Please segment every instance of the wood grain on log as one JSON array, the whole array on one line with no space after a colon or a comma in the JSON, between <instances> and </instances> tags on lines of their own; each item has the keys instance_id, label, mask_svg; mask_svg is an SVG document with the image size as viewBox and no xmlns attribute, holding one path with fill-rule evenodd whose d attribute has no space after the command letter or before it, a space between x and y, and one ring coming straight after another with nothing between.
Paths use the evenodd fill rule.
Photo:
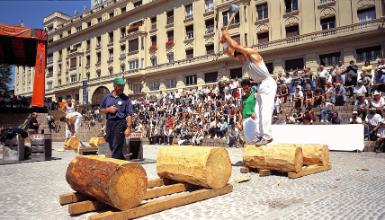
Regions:
<instances>
[{"instance_id":1,"label":"wood grain on log","mask_svg":"<svg viewBox=\"0 0 385 220\"><path fill-rule=\"evenodd\" d=\"M72 160L67 169L66 179L70 186L76 191L94 198L118 209L125 210L139 205L143 199L147 188L147 176L145 171L140 164L109 158L104 158L96 156L79 156Z\"/></svg>"},{"instance_id":2,"label":"wood grain on log","mask_svg":"<svg viewBox=\"0 0 385 220\"><path fill-rule=\"evenodd\" d=\"M214 189L224 187L227 183L231 175L231 164L227 150L225 148L213 147L194 147L190 146L186 147L172 146L170 147L165 147L159 150L157 157L157 171L159 176L165 178L188 183Z\"/></svg>"},{"instance_id":3,"label":"wood grain on log","mask_svg":"<svg viewBox=\"0 0 385 220\"><path fill-rule=\"evenodd\" d=\"M277 147L265 146L257 147L254 145L245 145L243 155L243 159L245 166L253 168L274 170L286 172L298 172L302 169L303 163L303 158L302 149L299 147L283 147L275 146Z\"/></svg>"}]
</instances>

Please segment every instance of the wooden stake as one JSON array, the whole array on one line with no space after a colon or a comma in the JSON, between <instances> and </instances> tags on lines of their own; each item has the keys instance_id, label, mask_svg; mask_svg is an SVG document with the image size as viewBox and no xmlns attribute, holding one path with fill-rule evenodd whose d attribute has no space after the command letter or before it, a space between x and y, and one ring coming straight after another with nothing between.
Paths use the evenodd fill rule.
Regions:
<instances>
[{"instance_id":1,"label":"wooden stake","mask_svg":"<svg viewBox=\"0 0 385 220\"><path fill-rule=\"evenodd\" d=\"M297 172L288 172L288 177L291 179L293 179L301 177L312 174L321 172L326 171L331 169L331 167L330 165L326 166L316 165L310 165L308 166L304 166L301 171Z\"/></svg>"},{"instance_id":2,"label":"wooden stake","mask_svg":"<svg viewBox=\"0 0 385 220\"><path fill-rule=\"evenodd\" d=\"M89 199L89 197L85 195L81 194L77 192L71 192L73 193L68 193L60 195L59 197L59 201L60 205L65 205L71 203L82 201Z\"/></svg>"},{"instance_id":3,"label":"wooden stake","mask_svg":"<svg viewBox=\"0 0 385 220\"><path fill-rule=\"evenodd\" d=\"M101 202L97 201L86 200L80 202L69 204L68 209L68 211L70 215L74 215L81 214L86 212L98 210L104 208L109 207L109 206Z\"/></svg>"},{"instance_id":4,"label":"wooden stake","mask_svg":"<svg viewBox=\"0 0 385 220\"><path fill-rule=\"evenodd\" d=\"M178 183L179 184L175 184L167 186L163 186L158 188L152 189L147 190L146 195L145 193L144 199L149 199L156 198L161 196L168 195L175 193L183 192L187 190L186 184Z\"/></svg>"},{"instance_id":5,"label":"wooden stake","mask_svg":"<svg viewBox=\"0 0 385 220\"><path fill-rule=\"evenodd\" d=\"M138 207L130 209L125 211L115 212L110 211L99 214L93 215L88 218L91 220L108 220L112 219L117 220L123 220L135 218L159 212L168 209L192 203L203 200L222 195L232 192L233 186L231 185L226 185L225 187L217 189L203 189L187 193L180 195L170 197L155 201L149 202Z\"/></svg>"}]
</instances>

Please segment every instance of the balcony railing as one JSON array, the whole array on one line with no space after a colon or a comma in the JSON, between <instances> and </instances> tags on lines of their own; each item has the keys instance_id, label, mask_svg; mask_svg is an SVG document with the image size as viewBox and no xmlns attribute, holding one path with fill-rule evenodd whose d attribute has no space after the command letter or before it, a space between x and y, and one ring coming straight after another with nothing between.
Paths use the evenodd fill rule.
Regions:
<instances>
[{"instance_id":1,"label":"balcony railing","mask_svg":"<svg viewBox=\"0 0 385 220\"><path fill-rule=\"evenodd\" d=\"M265 49L270 48L268 49L284 46L290 46L290 43L294 45L300 43L312 42L317 41L333 38L335 38L335 35L341 36L342 35L347 35L358 34L367 31L380 29L385 30L384 21L385 23L385 18L378 19L362 23L358 23L341 27L311 33L292 37L263 43L258 44L253 46L259 49Z\"/></svg>"},{"instance_id":2,"label":"balcony railing","mask_svg":"<svg viewBox=\"0 0 385 220\"><path fill-rule=\"evenodd\" d=\"M208 35L215 33L214 32L214 26L208 26L207 25L205 34Z\"/></svg>"},{"instance_id":3,"label":"balcony railing","mask_svg":"<svg viewBox=\"0 0 385 220\"><path fill-rule=\"evenodd\" d=\"M169 16L171 17L167 17L167 23L165 24L169 25L173 25L174 21L174 16Z\"/></svg>"},{"instance_id":4,"label":"balcony railing","mask_svg":"<svg viewBox=\"0 0 385 220\"><path fill-rule=\"evenodd\" d=\"M320 0L320 5L331 3L333 2L334 4L335 0Z\"/></svg>"}]
</instances>

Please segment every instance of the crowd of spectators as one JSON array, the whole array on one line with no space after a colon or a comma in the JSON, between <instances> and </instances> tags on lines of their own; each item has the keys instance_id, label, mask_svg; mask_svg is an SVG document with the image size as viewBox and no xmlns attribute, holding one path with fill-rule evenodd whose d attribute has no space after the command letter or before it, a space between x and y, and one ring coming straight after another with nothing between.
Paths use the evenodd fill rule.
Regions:
<instances>
[{"instance_id":1,"label":"crowd of spectators","mask_svg":"<svg viewBox=\"0 0 385 220\"><path fill-rule=\"evenodd\" d=\"M30 97L18 96L8 93L4 91L1 91L0 94L0 107L3 108L12 108L19 109L21 108L25 109L30 107L30 102L31 98Z\"/></svg>"},{"instance_id":2,"label":"crowd of spectators","mask_svg":"<svg viewBox=\"0 0 385 220\"><path fill-rule=\"evenodd\" d=\"M361 123L365 125L365 139L378 142L379 149L383 149L385 136L384 101L383 92L385 92L385 63L382 59L373 65L368 61L360 68L352 61L346 65L342 61L328 69L320 64L317 71L313 72L308 68L288 74L281 72L274 76L278 85L274 108L273 123L278 124L338 124ZM205 86L201 89L194 87L151 95L133 100L134 114L134 128L149 138L151 143L164 144L175 143L200 145L205 138L221 139L230 146L242 146L242 134L236 125L241 99L240 79L233 79ZM348 106L354 106L348 118L340 112L338 106ZM257 91L257 84L251 88Z\"/></svg>"}]
</instances>

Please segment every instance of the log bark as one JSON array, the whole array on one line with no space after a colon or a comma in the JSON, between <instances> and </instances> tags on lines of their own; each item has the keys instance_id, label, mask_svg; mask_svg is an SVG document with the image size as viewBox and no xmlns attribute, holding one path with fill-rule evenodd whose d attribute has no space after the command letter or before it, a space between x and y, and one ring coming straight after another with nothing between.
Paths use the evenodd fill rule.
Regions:
<instances>
[{"instance_id":1,"label":"log bark","mask_svg":"<svg viewBox=\"0 0 385 220\"><path fill-rule=\"evenodd\" d=\"M159 150L157 157L157 172L160 177L202 186L215 189L224 187L227 183L231 175L231 164L227 150L225 148L213 147L186 147L173 146L169 147L165 147Z\"/></svg>"},{"instance_id":2,"label":"log bark","mask_svg":"<svg viewBox=\"0 0 385 220\"><path fill-rule=\"evenodd\" d=\"M302 149L299 147L283 147L275 146L277 147L265 146L257 147L253 145L245 145L243 156L244 165L248 167L262 169L267 169L280 171L287 172L298 172L302 169L303 163L303 158Z\"/></svg>"},{"instance_id":3,"label":"log bark","mask_svg":"<svg viewBox=\"0 0 385 220\"><path fill-rule=\"evenodd\" d=\"M121 210L126 210L139 205L143 199L147 188L147 176L145 170L140 164L109 158L104 158L96 156L79 156L72 160L67 169L66 180L73 189L78 192L92 197L109 205Z\"/></svg>"},{"instance_id":4,"label":"log bark","mask_svg":"<svg viewBox=\"0 0 385 220\"><path fill-rule=\"evenodd\" d=\"M272 144L274 145L269 145L269 147L300 147L302 148L303 158L303 164L306 165L311 165L315 164L319 165L328 166L329 164L329 152L328 145L316 144Z\"/></svg>"}]
</instances>

